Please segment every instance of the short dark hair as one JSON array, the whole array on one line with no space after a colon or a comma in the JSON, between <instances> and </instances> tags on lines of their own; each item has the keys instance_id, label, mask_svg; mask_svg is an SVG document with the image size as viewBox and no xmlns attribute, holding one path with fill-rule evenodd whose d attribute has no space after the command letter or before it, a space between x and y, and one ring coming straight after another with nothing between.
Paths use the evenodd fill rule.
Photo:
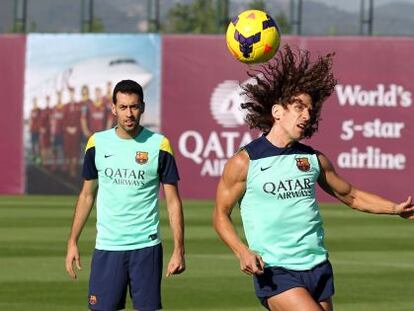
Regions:
<instances>
[{"instance_id":1,"label":"short dark hair","mask_svg":"<svg viewBox=\"0 0 414 311\"><path fill-rule=\"evenodd\" d=\"M113 93L113 103L116 104L116 96L118 92L123 93L130 94L134 94L138 95L142 103L143 101L143 90L140 84L139 85L136 81L130 80L123 80L119 82L118 82L115 87Z\"/></svg>"}]
</instances>

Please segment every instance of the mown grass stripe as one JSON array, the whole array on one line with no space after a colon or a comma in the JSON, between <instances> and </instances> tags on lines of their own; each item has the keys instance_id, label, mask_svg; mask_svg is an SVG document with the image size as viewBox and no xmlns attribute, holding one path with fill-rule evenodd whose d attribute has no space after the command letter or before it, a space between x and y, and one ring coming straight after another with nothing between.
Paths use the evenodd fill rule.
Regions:
<instances>
[{"instance_id":1,"label":"mown grass stripe","mask_svg":"<svg viewBox=\"0 0 414 311\"><path fill-rule=\"evenodd\" d=\"M79 243L84 269L79 275L79 280L74 282L66 276L63 265L67 238L76 200L75 196L9 196L0 198L0 278L0 310L32 310L36 311L61 310L87 310L86 303L90 257L93 248L96 231L95 224L95 208L84 230ZM414 284L413 275L414 266L413 223L396 217L376 216L356 212L344 206L331 204L321 206L326 232L326 243L330 251L330 258L334 267L336 284L335 311L414 311L414 296L409 293ZM217 237L211 226L212 201L193 201L185 201L187 270L183 275L165 279L163 283L163 301L165 310L213 311L236 310L263 310L254 295L251 279L240 271L238 261ZM168 261L172 246L165 205L161 203L161 227L164 243L165 265ZM237 230L242 233L239 209L235 207L233 218ZM126 311L132 310L129 300Z\"/></svg>"}]
</instances>

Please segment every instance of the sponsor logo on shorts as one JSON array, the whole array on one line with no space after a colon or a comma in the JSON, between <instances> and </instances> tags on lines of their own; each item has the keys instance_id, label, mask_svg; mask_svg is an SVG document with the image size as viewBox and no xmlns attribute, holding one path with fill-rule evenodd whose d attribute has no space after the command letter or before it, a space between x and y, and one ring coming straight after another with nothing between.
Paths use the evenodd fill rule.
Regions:
<instances>
[{"instance_id":1,"label":"sponsor logo on shorts","mask_svg":"<svg viewBox=\"0 0 414 311\"><path fill-rule=\"evenodd\" d=\"M89 295L89 304L91 305L95 305L97 302L97 297L94 295Z\"/></svg>"}]
</instances>

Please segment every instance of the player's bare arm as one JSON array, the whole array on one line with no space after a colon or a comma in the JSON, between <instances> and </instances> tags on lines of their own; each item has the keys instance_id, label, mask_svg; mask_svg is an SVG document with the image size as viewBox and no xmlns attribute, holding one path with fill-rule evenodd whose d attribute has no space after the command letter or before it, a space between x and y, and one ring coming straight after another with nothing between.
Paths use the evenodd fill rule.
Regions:
<instances>
[{"instance_id":1,"label":"player's bare arm","mask_svg":"<svg viewBox=\"0 0 414 311\"><path fill-rule=\"evenodd\" d=\"M320 163L321 171L319 179L319 184L326 192L335 197L350 207L364 212L380 214L395 214L408 219L414 219L414 207L411 196L401 203L396 203L379 196L356 188L337 174L333 166L327 157L323 154L319 154L318 157Z\"/></svg>"},{"instance_id":2,"label":"player's bare arm","mask_svg":"<svg viewBox=\"0 0 414 311\"><path fill-rule=\"evenodd\" d=\"M166 275L167 277L174 274L178 274L182 273L185 269L185 258L184 235L184 220L181 197L180 199L177 185L173 184L165 184L163 185L165 196L168 212L171 231L173 236L174 246L173 252L170 260L167 267L167 271Z\"/></svg>"},{"instance_id":3,"label":"player's bare arm","mask_svg":"<svg viewBox=\"0 0 414 311\"><path fill-rule=\"evenodd\" d=\"M241 151L228 160L226 164L222 175L218 185L216 197L216 204L213 213L213 224L216 231L220 237L229 247L239 259L240 263L240 269L248 275L263 273L264 263L261 257L250 250L240 239L236 232L231 220L231 213L234 206L245 190L245 186L249 163L249 158L246 151Z\"/></svg>"},{"instance_id":4,"label":"player's bare arm","mask_svg":"<svg viewBox=\"0 0 414 311\"><path fill-rule=\"evenodd\" d=\"M82 269L80 258L80 254L78 248L77 242L84 226L88 218L94 203L97 188L96 184L96 180L85 180L77 202L75 210L70 234L68 239L67 246L67 252L65 264L66 270L71 278L76 279L76 273L73 265L75 264L77 269L80 270Z\"/></svg>"}]
</instances>

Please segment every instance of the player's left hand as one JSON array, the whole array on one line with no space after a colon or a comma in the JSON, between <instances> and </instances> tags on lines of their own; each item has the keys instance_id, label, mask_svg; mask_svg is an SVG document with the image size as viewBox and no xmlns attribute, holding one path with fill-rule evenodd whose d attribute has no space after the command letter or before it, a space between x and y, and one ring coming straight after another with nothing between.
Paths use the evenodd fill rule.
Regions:
<instances>
[{"instance_id":1,"label":"player's left hand","mask_svg":"<svg viewBox=\"0 0 414 311\"><path fill-rule=\"evenodd\" d=\"M76 279L77 277L74 267L74 264L78 270L82 270L81 262L80 259L80 255L77 244L69 243L68 242L67 250L67 254L66 258L65 263L66 270L68 274L72 279Z\"/></svg>"},{"instance_id":2,"label":"player's left hand","mask_svg":"<svg viewBox=\"0 0 414 311\"><path fill-rule=\"evenodd\" d=\"M184 254L182 254L182 252L175 251L172 255L167 267L166 277L168 277L175 274L179 274L185 271L185 261Z\"/></svg>"},{"instance_id":3,"label":"player's left hand","mask_svg":"<svg viewBox=\"0 0 414 311\"><path fill-rule=\"evenodd\" d=\"M406 201L403 202L396 205L395 208L395 213L399 215L400 217L411 220L414 220L414 206L411 195L409 196Z\"/></svg>"}]
</instances>

